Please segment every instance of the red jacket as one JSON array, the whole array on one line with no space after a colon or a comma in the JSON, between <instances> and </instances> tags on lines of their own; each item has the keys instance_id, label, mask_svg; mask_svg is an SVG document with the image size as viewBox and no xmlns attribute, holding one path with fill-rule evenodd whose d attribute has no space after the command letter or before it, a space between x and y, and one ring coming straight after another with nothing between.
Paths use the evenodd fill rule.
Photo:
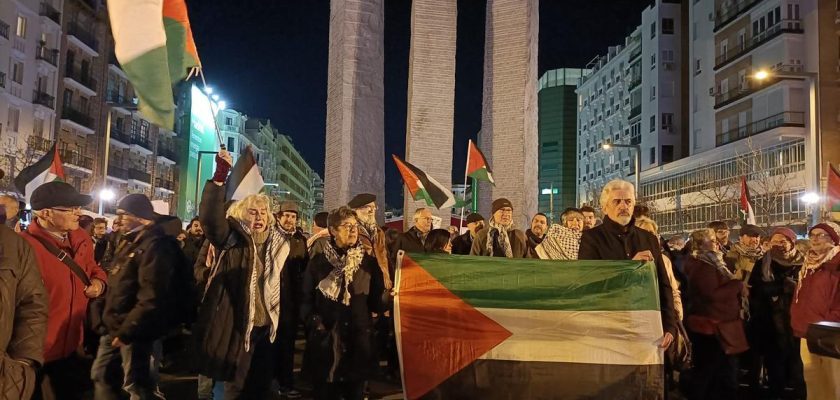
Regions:
<instances>
[{"instance_id":1,"label":"red jacket","mask_svg":"<svg viewBox=\"0 0 840 400\"><path fill-rule=\"evenodd\" d=\"M805 337L809 324L822 321L840 322L840 271L838 267L840 263L840 253L833 258L826 262L815 271L801 280L801 285L794 296L794 300L791 306L791 324L794 335L801 338Z\"/></svg>"},{"instance_id":2,"label":"red jacket","mask_svg":"<svg viewBox=\"0 0 840 400\"><path fill-rule=\"evenodd\" d=\"M686 319L688 328L696 333L714 334L713 326L718 322L732 321L740 318L741 301L739 296L743 286L743 282L737 279L730 279L723 277L716 267L694 257L687 258L683 267L688 279L687 295L691 306Z\"/></svg>"},{"instance_id":3,"label":"red jacket","mask_svg":"<svg viewBox=\"0 0 840 400\"><path fill-rule=\"evenodd\" d=\"M90 236L84 230L80 229L70 232L67 239L61 241L41 227L37 222L33 221L22 235L32 246L48 294L49 304L46 339L44 349L45 362L66 358L76 350L82 342L88 299L84 294L84 284L65 264L47 250L34 236L41 237L71 255L87 274L91 280L96 279L107 282L106 274L94 261L93 243Z\"/></svg>"}]
</instances>

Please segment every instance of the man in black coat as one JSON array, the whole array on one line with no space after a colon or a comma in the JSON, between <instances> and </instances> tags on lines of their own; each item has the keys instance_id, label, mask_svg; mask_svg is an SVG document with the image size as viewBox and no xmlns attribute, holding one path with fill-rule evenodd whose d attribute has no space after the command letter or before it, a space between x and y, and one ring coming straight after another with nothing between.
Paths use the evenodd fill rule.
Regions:
<instances>
[{"instance_id":1,"label":"man in black coat","mask_svg":"<svg viewBox=\"0 0 840 400\"><path fill-rule=\"evenodd\" d=\"M667 348L673 340L676 330L676 318L673 305L673 297L669 279L663 261L659 241L652 233L636 227L632 214L635 203L635 191L633 185L623 180L612 180L604 188L601 197L601 207L604 213L603 223L591 229L583 231L579 252L579 260L623 260L654 261L657 272L662 320L664 335L660 342L661 348Z\"/></svg>"},{"instance_id":2,"label":"man in black coat","mask_svg":"<svg viewBox=\"0 0 840 400\"><path fill-rule=\"evenodd\" d=\"M452 254L463 255L469 255L471 250L473 241L478 231L484 228L485 223L483 216L477 213L471 213L466 219L468 231L452 240Z\"/></svg>"},{"instance_id":3,"label":"man in black coat","mask_svg":"<svg viewBox=\"0 0 840 400\"><path fill-rule=\"evenodd\" d=\"M205 240L204 231L198 218L196 217L191 220L187 229L187 236L184 242L184 246L183 250L191 265L195 265L199 254Z\"/></svg>"},{"instance_id":4,"label":"man in black coat","mask_svg":"<svg viewBox=\"0 0 840 400\"><path fill-rule=\"evenodd\" d=\"M132 397L153 399L163 398L158 386L159 376L157 372L162 354L160 339L175 325L175 320L181 317L180 296L194 284L189 280L184 283L184 276L178 273L178 267L187 264L176 238L165 231L170 219L162 219L154 212L150 200L144 194L129 194L120 201L117 208L126 230L125 243L117 252L110 270L103 320L111 340L111 351L99 351L96 361L108 363L106 358L122 357L124 380L112 388L114 395L119 396L121 390L127 391Z\"/></svg>"},{"instance_id":5,"label":"man in black coat","mask_svg":"<svg viewBox=\"0 0 840 400\"><path fill-rule=\"evenodd\" d=\"M407 231L401 234L393 244L389 255L392 260L396 260L396 255L399 250L410 252L420 253L424 252L424 246L426 238L432 227L432 215L431 211L425 208L419 208L415 211L414 218L414 226Z\"/></svg>"}]
</instances>

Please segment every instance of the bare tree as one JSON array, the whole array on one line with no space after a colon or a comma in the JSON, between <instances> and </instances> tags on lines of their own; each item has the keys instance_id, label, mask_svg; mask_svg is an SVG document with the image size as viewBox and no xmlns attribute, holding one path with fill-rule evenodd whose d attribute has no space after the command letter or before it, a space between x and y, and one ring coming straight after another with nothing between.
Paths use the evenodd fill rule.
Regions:
<instances>
[{"instance_id":1,"label":"bare tree","mask_svg":"<svg viewBox=\"0 0 840 400\"><path fill-rule=\"evenodd\" d=\"M783 160L772 156L754 144L751 138L746 138L746 149L744 153L738 154L737 161L738 181L742 176L746 176L751 196L753 209L756 216L756 223L768 227L781 223L788 224L802 223L806 222L804 218L793 218L787 219L775 217L784 213L784 196L789 193L794 186L795 175L794 166L788 164ZM740 196L740 186L737 192Z\"/></svg>"},{"instance_id":2,"label":"bare tree","mask_svg":"<svg viewBox=\"0 0 840 400\"><path fill-rule=\"evenodd\" d=\"M27 143L24 143L5 149L2 159L0 159L0 167L5 173L4 179L0 179L0 190L5 191L17 191L13 182L15 177L19 175L21 171L35 163L44 154L38 152Z\"/></svg>"}]
</instances>

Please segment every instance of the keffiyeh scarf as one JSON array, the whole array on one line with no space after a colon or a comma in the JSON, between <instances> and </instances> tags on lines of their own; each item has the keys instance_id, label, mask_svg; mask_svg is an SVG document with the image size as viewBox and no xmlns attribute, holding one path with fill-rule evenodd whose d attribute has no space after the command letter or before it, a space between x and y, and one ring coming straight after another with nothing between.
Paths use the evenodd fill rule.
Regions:
<instances>
[{"instance_id":1,"label":"keffiyeh scarf","mask_svg":"<svg viewBox=\"0 0 840 400\"><path fill-rule=\"evenodd\" d=\"M333 243L325 248L324 254L333 268L329 275L319 282L318 288L321 293L330 300L342 303L346 306L350 306L351 293L350 288L354 275L359 269L365 253L364 248L360 245L353 246L343 255L339 255L336 250Z\"/></svg>"},{"instance_id":2,"label":"keffiyeh scarf","mask_svg":"<svg viewBox=\"0 0 840 400\"><path fill-rule=\"evenodd\" d=\"M251 332L254 325L257 291L257 286L260 282L263 286L263 299L270 322L270 342L275 340L280 314L280 298L281 274L290 250L290 246L286 236L274 228L270 228L265 246L264 268L262 277L258 276L257 259L260 255L256 251L256 246L252 243L253 258L249 286L249 315L245 338L245 350L249 352ZM242 223L242 227L250 237L252 233L247 225Z\"/></svg>"},{"instance_id":3,"label":"keffiyeh scarf","mask_svg":"<svg viewBox=\"0 0 840 400\"><path fill-rule=\"evenodd\" d=\"M826 262L834 258L840 251L840 246L835 246L826 253L822 255L819 255L810 251L808 253L805 257L805 261L802 266L799 272L799 277L796 288L794 301L798 303L798 297L803 281L815 272Z\"/></svg>"},{"instance_id":4,"label":"keffiyeh scarf","mask_svg":"<svg viewBox=\"0 0 840 400\"><path fill-rule=\"evenodd\" d=\"M541 259L562 260L577 260L582 232L578 232L564 226L557 224L552 224L542 242L536 248L537 253Z\"/></svg>"},{"instance_id":5,"label":"keffiyeh scarf","mask_svg":"<svg viewBox=\"0 0 840 400\"><path fill-rule=\"evenodd\" d=\"M736 251L741 257L745 257L751 259L752 261L756 261L762 258L764 254L762 249L759 247L753 248L751 249L747 248L740 243L735 243L731 248Z\"/></svg>"},{"instance_id":6,"label":"keffiyeh scarf","mask_svg":"<svg viewBox=\"0 0 840 400\"><path fill-rule=\"evenodd\" d=\"M499 245L504 251L506 258L513 258L512 250L508 232L514 228L513 223L507 226L496 223L492 218L489 224L489 228L486 246L487 251L490 256L494 256L493 244L494 240L493 241L494 230L497 234Z\"/></svg>"}]
</instances>

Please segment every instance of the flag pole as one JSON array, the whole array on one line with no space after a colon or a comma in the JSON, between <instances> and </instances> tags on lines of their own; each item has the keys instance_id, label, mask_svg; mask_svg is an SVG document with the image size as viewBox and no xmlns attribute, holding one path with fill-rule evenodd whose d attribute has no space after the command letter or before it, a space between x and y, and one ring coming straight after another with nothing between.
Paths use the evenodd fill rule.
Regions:
<instances>
[{"instance_id":1,"label":"flag pole","mask_svg":"<svg viewBox=\"0 0 840 400\"><path fill-rule=\"evenodd\" d=\"M213 103L212 99L208 97L210 110L213 117L213 121L215 132L219 141L219 147L222 151L226 149L220 130L218 126L217 117L217 113L213 107ZM204 74L203 69L199 69L198 74L201 79L204 93L207 94L207 86Z\"/></svg>"},{"instance_id":2,"label":"flag pole","mask_svg":"<svg viewBox=\"0 0 840 400\"><path fill-rule=\"evenodd\" d=\"M461 208L461 213L459 223L459 235L463 227L464 214L465 214L467 186L469 166L469 162L470 150L471 138L468 142L468 151L465 168L464 189L464 201Z\"/></svg>"}]
</instances>

